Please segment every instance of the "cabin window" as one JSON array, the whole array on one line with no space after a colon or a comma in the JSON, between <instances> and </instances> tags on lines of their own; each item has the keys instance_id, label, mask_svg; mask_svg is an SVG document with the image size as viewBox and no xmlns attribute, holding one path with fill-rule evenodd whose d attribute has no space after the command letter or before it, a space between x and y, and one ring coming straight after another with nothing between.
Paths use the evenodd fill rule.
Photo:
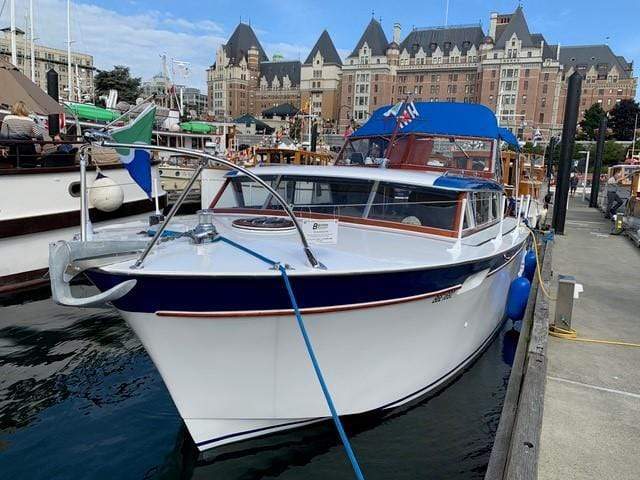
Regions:
<instances>
[{"instance_id":1,"label":"cabin window","mask_svg":"<svg viewBox=\"0 0 640 480\"><path fill-rule=\"evenodd\" d=\"M266 176L260 177L269 183L286 201L295 211L320 213L337 216L363 217L365 210L375 182L369 180L281 175L279 176ZM242 176L232 180L236 195L235 202L218 206L263 209L282 209L281 205L266 189L247 177ZM221 200L227 198L224 191Z\"/></svg>"},{"instance_id":2,"label":"cabin window","mask_svg":"<svg viewBox=\"0 0 640 480\"><path fill-rule=\"evenodd\" d=\"M402 185L391 183L380 183L375 195L368 218L421 226L452 230L454 226L457 202L457 193L438 190L426 187Z\"/></svg>"},{"instance_id":3,"label":"cabin window","mask_svg":"<svg viewBox=\"0 0 640 480\"><path fill-rule=\"evenodd\" d=\"M231 206L243 208L263 208L270 194L264 187L248 177L244 177L233 178L232 183L235 196L235 203ZM273 175L271 176L262 176L261 179L271 186L275 188L280 177ZM284 195L285 193L282 189L277 188L278 193ZM222 205L215 205L219 207Z\"/></svg>"},{"instance_id":4,"label":"cabin window","mask_svg":"<svg viewBox=\"0 0 640 480\"><path fill-rule=\"evenodd\" d=\"M480 172L490 172L492 167L493 141L486 139L479 139L444 137L403 135L396 138L393 145L386 151L389 141L381 137L359 138L348 141L337 160L336 164L357 165L375 165L384 162L385 153L391 165L403 163L410 165L431 167L442 170L446 169L465 170Z\"/></svg>"},{"instance_id":5,"label":"cabin window","mask_svg":"<svg viewBox=\"0 0 640 480\"><path fill-rule=\"evenodd\" d=\"M471 203L471 209L474 214L475 225L480 226L492 222L500 217L499 208L500 210L500 196L498 192L477 192L470 194L469 199Z\"/></svg>"},{"instance_id":6,"label":"cabin window","mask_svg":"<svg viewBox=\"0 0 640 480\"><path fill-rule=\"evenodd\" d=\"M356 139L347 143L338 158L336 163L351 165L361 165L376 164L380 163L384 156L389 141L381 137L371 138Z\"/></svg>"}]
</instances>

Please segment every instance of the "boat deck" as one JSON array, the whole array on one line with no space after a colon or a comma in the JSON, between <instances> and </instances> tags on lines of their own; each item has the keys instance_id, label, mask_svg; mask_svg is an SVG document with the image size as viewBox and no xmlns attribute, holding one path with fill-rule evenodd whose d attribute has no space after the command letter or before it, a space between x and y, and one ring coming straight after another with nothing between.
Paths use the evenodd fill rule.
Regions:
<instances>
[{"instance_id":1,"label":"boat deck","mask_svg":"<svg viewBox=\"0 0 640 480\"><path fill-rule=\"evenodd\" d=\"M455 239L404 232L339 222L337 246L310 245L314 254L326 266L327 270L313 269L309 265L295 230L280 233L243 231L231 225L232 221L243 215L229 215L216 215L215 224L219 234L270 259L293 267L290 275L330 273L334 274L360 272L409 270L461 263L493 256L499 250L507 250L520 241L525 233L515 231L515 218L505 218L503 242L498 248L491 241L499 233L497 224L463 239L460 252L456 253L451 250L454 245ZM144 268L135 272L141 275L164 272L174 275L279 275L278 271L272 269L262 261L224 242L217 242L194 246L188 238L171 239L172 244L170 251L164 248L162 243L156 246L145 261ZM148 227L138 223L125 230L119 228L115 237L107 230L95 238L116 239L130 238ZM193 227L197 221L195 216L178 217L169 225L168 230L183 232ZM135 260L129 260L104 268L110 272L131 273L130 266ZM201 255L193 256L193 248L198 249Z\"/></svg>"}]
</instances>

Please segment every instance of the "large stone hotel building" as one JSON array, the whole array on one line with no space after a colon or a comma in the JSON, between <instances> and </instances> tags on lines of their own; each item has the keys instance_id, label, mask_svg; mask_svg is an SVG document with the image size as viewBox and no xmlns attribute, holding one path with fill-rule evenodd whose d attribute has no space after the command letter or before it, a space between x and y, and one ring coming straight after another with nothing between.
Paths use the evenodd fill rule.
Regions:
<instances>
[{"instance_id":1,"label":"large stone hotel building","mask_svg":"<svg viewBox=\"0 0 640 480\"><path fill-rule=\"evenodd\" d=\"M575 70L583 76L581 103L582 111L597 102L607 111L622 99L635 97L637 84L632 63L617 55L606 45L561 46L549 43L542 34L530 32L522 7L509 14L491 13L488 33L479 25L415 28L403 39L400 24L394 24L390 41L377 19L370 21L356 45L346 59L341 59L327 31L323 31L304 63L274 57L270 62L251 26L240 23L227 43L218 49L215 63L208 71L208 93L212 114L221 117L234 117L247 113L258 115L265 109L284 103L309 110L340 130L352 123L361 124L378 107L404 99L409 94L422 101L450 101L483 103L495 111L502 125L510 127L521 139L531 139L538 129L545 136L561 133L567 79Z\"/></svg>"}]
</instances>

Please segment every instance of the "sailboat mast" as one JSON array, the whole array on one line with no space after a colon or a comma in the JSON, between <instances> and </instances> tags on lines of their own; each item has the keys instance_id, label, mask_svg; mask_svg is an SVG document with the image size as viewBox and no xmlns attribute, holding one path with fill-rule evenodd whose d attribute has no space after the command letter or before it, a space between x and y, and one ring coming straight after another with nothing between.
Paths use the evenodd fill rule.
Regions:
<instances>
[{"instance_id":1,"label":"sailboat mast","mask_svg":"<svg viewBox=\"0 0 640 480\"><path fill-rule=\"evenodd\" d=\"M35 83L35 62L34 33L33 10L33 0L29 0L29 18L30 40L30 56L31 76L31 80Z\"/></svg>"},{"instance_id":2,"label":"sailboat mast","mask_svg":"<svg viewBox=\"0 0 640 480\"><path fill-rule=\"evenodd\" d=\"M70 17L71 11L71 0L67 0L67 61L68 98L69 101L73 101L73 75L72 71L71 50L71 21Z\"/></svg>"},{"instance_id":3,"label":"sailboat mast","mask_svg":"<svg viewBox=\"0 0 640 480\"><path fill-rule=\"evenodd\" d=\"M16 68L18 63L17 60L17 56L16 33L15 8L15 0L10 0L10 11L11 49L11 62Z\"/></svg>"}]
</instances>

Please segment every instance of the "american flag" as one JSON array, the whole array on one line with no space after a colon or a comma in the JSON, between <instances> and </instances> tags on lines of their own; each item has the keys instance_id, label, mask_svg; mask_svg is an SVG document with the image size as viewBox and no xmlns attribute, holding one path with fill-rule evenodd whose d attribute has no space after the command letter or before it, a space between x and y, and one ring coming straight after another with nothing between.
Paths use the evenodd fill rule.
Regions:
<instances>
[{"instance_id":1,"label":"american flag","mask_svg":"<svg viewBox=\"0 0 640 480\"><path fill-rule=\"evenodd\" d=\"M392 106L388 111L384 113L384 116L387 117L392 115L396 117L398 124L400 129L404 128L414 119L419 116L417 109L412 101L406 100L406 101L398 103Z\"/></svg>"}]
</instances>

